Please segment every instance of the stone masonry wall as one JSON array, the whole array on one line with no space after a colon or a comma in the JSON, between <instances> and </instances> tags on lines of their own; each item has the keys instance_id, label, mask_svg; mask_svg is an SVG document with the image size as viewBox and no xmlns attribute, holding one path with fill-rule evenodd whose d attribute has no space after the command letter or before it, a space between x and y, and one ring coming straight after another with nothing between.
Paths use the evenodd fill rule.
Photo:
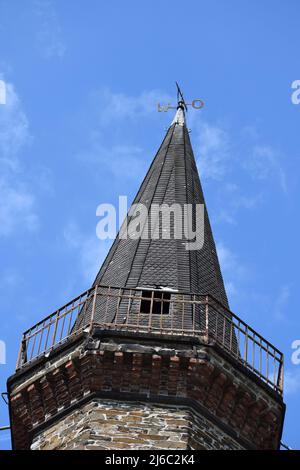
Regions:
<instances>
[{"instance_id":1,"label":"stone masonry wall","mask_svg":"<svg viewBox=\"0 0 300 470\"><path fill-rule=\"evenodd\" d=\"M134 402L121 402L110 400L95 399L80 409L72 412L59 422L51 426L34 438L31 448L33 450L68 450L75 449L80 450L136 449L168 449L172 450L187 449L241 449L240 445L203 417L188 409L164 405L146 404Z\"/></svg>"}]
</instances>

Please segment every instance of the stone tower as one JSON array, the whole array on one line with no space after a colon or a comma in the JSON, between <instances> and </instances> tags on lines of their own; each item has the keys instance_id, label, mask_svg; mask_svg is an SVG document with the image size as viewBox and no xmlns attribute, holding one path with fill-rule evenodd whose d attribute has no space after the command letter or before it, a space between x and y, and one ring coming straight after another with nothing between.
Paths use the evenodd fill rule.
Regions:
<instances>
[{"instance_id":1,"label":"stone tower","mask_svg":"<svg viewBox=\"0 0 300 470\"><path fill-rule=\"evenodd\" d=\"M176 114L136 196L133 208L147 208L148 218L141 219L139 237L124 236L124 225L115 240L91 288L26 331L22 338L16 372L8 379L8 387L13 447L19 449L279 449L285 409L282 394L283 358L281 352L237 316L230 311L202 190L185 120L185 102L179 101ZM193 207L187 214L190 232L175 237L178 222L172 210L162 215L161 208L182 208ZM204 243L190 249L188 236L193 229L197 234L197 226L204 236ZM136 220L137 213L130 209L127 219L127 227ZM168 222L171 228L171 236L165 236ZM203 208L198 215L196 207Z\"/></svg>"}]
</instances>

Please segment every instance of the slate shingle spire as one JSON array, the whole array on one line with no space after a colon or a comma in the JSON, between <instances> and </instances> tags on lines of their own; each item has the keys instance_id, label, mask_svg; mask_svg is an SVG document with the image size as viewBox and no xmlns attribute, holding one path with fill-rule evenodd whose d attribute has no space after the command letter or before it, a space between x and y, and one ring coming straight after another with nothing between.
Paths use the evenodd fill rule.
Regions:
<instances>
[{"instance_id":1,"label":"slate shingle spire","mask_svg":"<svg viewBox=\"0 0 300 470\"><path fill-rule=\"evenodd\" d=\"M178 204L182 207L186 204L204 204L204 245L202 249L193 251L185 250L185 240L168 239L138 239L121 239L117 236L96 278L95 283L108 286L129 287L146 287L151 288L161 286L184 292L204 294L210 294L220 301L223 305L228 306L227 299L203 193L185 119L184 103L179 101L176 114L134 200L135 204L142 203L148 208L154 204ZM159 219L155 222L161 223Z\"/></svg>"}]
</instances>

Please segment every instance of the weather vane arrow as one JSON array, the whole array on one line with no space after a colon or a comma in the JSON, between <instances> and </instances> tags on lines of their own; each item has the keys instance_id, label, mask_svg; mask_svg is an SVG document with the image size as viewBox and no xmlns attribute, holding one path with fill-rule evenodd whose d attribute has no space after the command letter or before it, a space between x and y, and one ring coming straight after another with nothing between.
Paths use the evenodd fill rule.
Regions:
<instances>
[{"instance_id":1,"label":"weather vane arrow","mask_svg":"<svg viewBox=\"0 0 300 470\"><path fill-rule=\"evenodd\" d=\"M177 91L177 102L178 102L177 106L172 105L169 103L166 105L162 105L158 102L157 108L158 112L166 112L170 109L176 109L179 107L183 107L184 110L188 111L188 106L192 106L195 109L201 109L204 105L204 101L200 99L195 99L190 103L186 103L181 90L177 82L174 83L176 83Z\"/></svg>"}]
</instances>

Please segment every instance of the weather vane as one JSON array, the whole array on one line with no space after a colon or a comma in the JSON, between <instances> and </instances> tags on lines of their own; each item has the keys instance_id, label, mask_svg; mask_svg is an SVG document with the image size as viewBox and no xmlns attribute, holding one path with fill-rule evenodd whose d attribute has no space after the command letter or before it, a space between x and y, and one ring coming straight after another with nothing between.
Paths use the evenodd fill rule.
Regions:
<instances>
[{"instance_id":1,"label":"weather vane","mask_svg":"<svg viewBox=\"0 0 300 470\"><path fill-rule=\"evenodd\" d=\"M170 109L177 109L179 105L183 106L186 111L188 111L188 106L192 106L195 109L201 109L204 105L204 104L203 100L199 99L195 99L190 103L186 103L183 96L182 92L177 82L174 83L176 83L177 91L177 99L178 105L174 106L169 103L166 105L161 106L159 102L157 106L158 112L166 112Z\"/></svg>"}]
</instances>

